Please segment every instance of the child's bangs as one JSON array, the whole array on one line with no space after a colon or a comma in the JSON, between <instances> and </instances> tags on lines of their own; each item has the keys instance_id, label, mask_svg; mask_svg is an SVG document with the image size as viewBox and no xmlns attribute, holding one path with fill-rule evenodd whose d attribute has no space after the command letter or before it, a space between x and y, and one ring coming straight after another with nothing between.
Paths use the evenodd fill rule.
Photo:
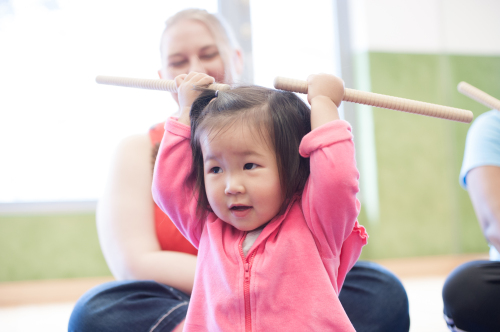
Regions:
<instances>
[{"instance_id":1,"label":"child's bangs","mask_svg":"<svg viewBox=\"0 0 500 332\"><path fill-rule=\"evenodd\" d=\"M250 128L252 136L265 144L271 151L275 152L274 135L272 121L268 111L267 107L259 107L250 109L234 111L224 111L210 110L208 106L203 115L203 119L199 123L194 139L201 145L201 139L212 140L218 136L236 128L241 128L243 133L243 128Z\"/></svg>"}]
</instances>

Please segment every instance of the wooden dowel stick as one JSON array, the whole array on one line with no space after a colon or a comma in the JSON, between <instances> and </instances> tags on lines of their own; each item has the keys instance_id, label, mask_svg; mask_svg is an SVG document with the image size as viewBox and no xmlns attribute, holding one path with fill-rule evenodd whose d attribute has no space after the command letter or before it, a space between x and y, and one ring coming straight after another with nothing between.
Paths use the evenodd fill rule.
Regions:
<instances>
[{"instance_id":1,"label":"wooden dowel stick","mask_svg":"<svg viewBox=\"0 0 500 332\"><path fill-rule=\"evenodd\" d=\"M495 109L500 111L500 100L495 98L483 91L463 81L458 84L457 88L459 92L465 95L490 108Z\"/></svg>"},{"instance_id":2,"label":"wooden dowel stick","mask_svg":"<svg viewBox=\"0 0 500 332\"><path fill-rule=\"evenodd\" d=\"M175 83L176 82L172 80L156 79L141 79L124 77L106 76L96 76L96 82L100 84L113 85L118 86L138 88L154 90L158 90L171 92L176 93L177 89ZM208 86L209 89L218 90L226 90L230 88L230 85L222 84L215 83Z\"/></svg>"},{"instance_id":3,"label":"wooden dowel stick","mask_svg":"<svg viewBox=\"0 0 500 332\"><path fill-rule=\"evenodd\" d=\"M351 102L400 111L461 122L470 123L473 119L473 114L471 111L450 107L423 102L402 98L345 88L344 92L343 101ZM306 94L308 90L307 81L293 79L281 77L276 77L274 81L274 87L278 89Z\"/></svg>"}]
</instances>

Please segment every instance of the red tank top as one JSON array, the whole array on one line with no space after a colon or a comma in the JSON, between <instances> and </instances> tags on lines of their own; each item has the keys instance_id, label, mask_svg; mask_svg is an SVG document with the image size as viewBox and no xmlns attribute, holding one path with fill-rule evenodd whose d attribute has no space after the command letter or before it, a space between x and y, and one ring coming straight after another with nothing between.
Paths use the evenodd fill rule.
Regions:
<instances>
[{"instance_id":1,"label":"red tank top","mask_svg":"<svg viewBox=\"0 0 500 332\"><path fill-rule=\"evenodd\" d=\"M154 209L155 227L157 236L162 250L174 251L197 255L197 251L187 239L183 236L165 213L154 203ZM164 123L160 123L150 128L149 135L154 149L157 150L157 147L160 143L163 137L164 131Z\"/></svg>"}]
</instances>

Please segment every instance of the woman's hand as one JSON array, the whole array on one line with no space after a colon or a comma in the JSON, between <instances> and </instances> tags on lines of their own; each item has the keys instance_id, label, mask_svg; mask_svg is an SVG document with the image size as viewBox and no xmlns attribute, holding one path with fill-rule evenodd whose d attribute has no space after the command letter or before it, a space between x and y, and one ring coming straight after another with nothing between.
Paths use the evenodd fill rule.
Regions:
<instances>
[{"instance_id":1,"label":"woman's hand","mask_svg":"<svg viewBox=\"0 0 500 332\"><path fill-rule=\"evenodd\" d=\"M310 75L307 80L308 82L308 101L311 106L311 128L312 130L326 123L339 119L338 108L342 100L344 93L344 82L339 78L335 76L326 74L319 74L317 75Z\"/></svg>"},{"instance_id":2,"label":"woman's hand","mask_svg":"<svg viewBox=\"0 0 500 332\"><path fill-rule=\"evenodd\" d=\"M202 86L207 86L215 82L214 78L202 73L191 72L188 74L182 74L175 77L175 81L178 93L178 98L180 110L180 115L178 121L187 125L190 125L190 119L189 115L192 104L199 95L201 93L194 88Z\"/></svg>"}]
</instances>

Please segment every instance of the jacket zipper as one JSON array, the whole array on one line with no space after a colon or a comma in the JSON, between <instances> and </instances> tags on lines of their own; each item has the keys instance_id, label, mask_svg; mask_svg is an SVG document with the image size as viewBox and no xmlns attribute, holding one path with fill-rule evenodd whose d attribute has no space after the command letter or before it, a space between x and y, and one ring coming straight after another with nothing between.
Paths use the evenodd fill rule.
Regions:
<instances>
[{"instance_id":1,"label":"jacket zipper","mask_svg":"<svg viewBox=\"0 0 500 332\"><path fill-rule=\"evenodd\" d=\"M244 238L244 236L239 244L240 254L243 261L245 273L244 274L244 284L243 282L244 290L245 314L245 332L252 332L251 323L251 319L250 296L250 272L252 265L252 263L256 253L256 250L254 250L250 258L244 256L242 245Z\"/></svg>"}]
</instances>

